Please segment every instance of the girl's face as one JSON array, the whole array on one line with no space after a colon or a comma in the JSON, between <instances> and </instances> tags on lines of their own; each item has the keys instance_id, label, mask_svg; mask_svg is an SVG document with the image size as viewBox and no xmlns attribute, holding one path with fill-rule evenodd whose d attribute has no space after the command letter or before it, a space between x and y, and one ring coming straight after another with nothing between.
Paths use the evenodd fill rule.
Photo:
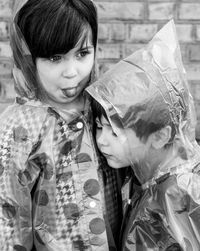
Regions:
<instances>
[{"instance_id":1,"label":"girl's face","mask_svg":"<svg viewBox=\"0 0 200 251\"><path fill-rule=\"evenodd\" d=\"M113 130L109 122L102 116L100 122L97 118L96 122L97 126L96 138L97 144L99 149L106 158L109 165L114 168L120 168L128 166L135 163L138 163L145 158L145 153L148 148L148 145L144 143L136 136L135 132L131 129L124 129L118 128L115 124L115 133Z\"/></svg>"},{"instance_id":2,"label":"girl's face","mask_svg":"<svg viewBox=\"0 0 200 251\"><path fill-rule=\"evenodd\" d=\"M94 63L94 48L91 43L91 39L89 35L82 47L78 45L67 53L65 54L58 54L53 56L49 58L36 58L36 66L38 77L43 89L46 93L48 101L52 104L59 105L63 106L64 105L76 103L81 97L82 91L86 86L90 78L91 71L93 67Z\"/></svg>"}]
</instances>

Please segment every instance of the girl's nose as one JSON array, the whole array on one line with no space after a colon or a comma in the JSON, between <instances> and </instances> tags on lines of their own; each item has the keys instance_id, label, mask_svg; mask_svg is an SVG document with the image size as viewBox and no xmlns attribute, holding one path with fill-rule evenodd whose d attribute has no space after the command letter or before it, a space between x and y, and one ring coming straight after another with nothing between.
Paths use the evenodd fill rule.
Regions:
<instances>
[{"instance_id":1,"label":"girl's nose","mask_svg":"<svg viewBox=\"0 0 200 251\"><path fill-rule=\"evenodd\" d=\"M76 66L74 62L71 60L67 61L69 62L62 62L64 63L63 70L63 76L66 78L74 78L77 74Z\"/></svg>"}]
</instances>

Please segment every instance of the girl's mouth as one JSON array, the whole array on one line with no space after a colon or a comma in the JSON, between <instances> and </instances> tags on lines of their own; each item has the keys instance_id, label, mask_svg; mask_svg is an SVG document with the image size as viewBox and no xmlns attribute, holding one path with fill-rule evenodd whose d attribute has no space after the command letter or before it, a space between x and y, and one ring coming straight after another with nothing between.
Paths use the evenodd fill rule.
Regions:
<instances>
[{"instance_id":1,"label":"girl's mouth","mask_svg":"<svg viewBox=\"0 0 200 251\"><path fill-rule=\"evenodd\" d=\"M72 88L62 89L63 94L67 97L70 98L76 96L77 92L77 87Z\"/></svg>"}]
</instances>

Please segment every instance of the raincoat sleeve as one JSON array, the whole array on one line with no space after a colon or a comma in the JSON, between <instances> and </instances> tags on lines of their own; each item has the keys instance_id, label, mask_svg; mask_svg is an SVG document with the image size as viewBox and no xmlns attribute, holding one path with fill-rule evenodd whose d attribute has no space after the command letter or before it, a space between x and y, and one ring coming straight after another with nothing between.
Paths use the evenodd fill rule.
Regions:
<instances>
[{"instance_id":1,"label":"raincoat sleeve","mask_svg":"<svg viewBox=\"0 0 200 251\"><path fill-rule=\"evenodd\" d=\"M172 230L176 239L183 249L184 250L200 250L200 222L199 218L200 212L200 176L198 172L200 168L198 163L198 167L193 170L193 172L185 173L177 175L177 185L171 186L169 188L166 196L167 214L169 218L169 222Z\"/></svg>"},{"instance_id":2,"label":"raincoat sleeve","mask_svg":"<svg viewBox=\"0 0 200 251\"><path fill-rule=\"evenodd\" d=\"M31 190L37 178L40 171L38 167L30 164L29 157L34 148L37 144L38 133L41 128L41 123L36 124L34 120L43 121L43 115L36 117L34 113L32 113L30 118L30 113L27 108L15 104L7 109L0 117L1 122L0 127L0 251L27 250L31 250L33 241L32 232L32 207Z\"/></svg>"},{"instance_id":3,"label":"raincoat sleeve","mask_svg":"<svg viewBox=\"0 0 200 251\"><path fill-rule=\"evenodd\" d=\"M194 172L163 177L159 183L148 189L141 191L142 187L137 187L134 183L134 191L132 197L132 209L131 207L126 211L126 215L124 217L123 228L125 224L127 227L122 229L124 240L123 250L131 251L136 250L176 250L178 251L183 250L200 251L200 245L199 239L200 233L200 226L199 217L200 209L199 205L200 185L200 177L194 169Z\"/></svg>"}]
</instances>

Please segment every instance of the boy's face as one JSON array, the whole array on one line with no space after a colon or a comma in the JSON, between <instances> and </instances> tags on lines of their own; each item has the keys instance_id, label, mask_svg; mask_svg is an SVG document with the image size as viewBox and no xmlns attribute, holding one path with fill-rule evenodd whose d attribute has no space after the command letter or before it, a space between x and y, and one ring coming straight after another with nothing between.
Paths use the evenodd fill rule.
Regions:
<instances>
[{"instance_id":1,"label":"boy's face","mask_svg":"<svg viewBox=\"0 0 200 251\"><path fill-rule=\"evenodd\" d=\"M59 105L64 105L71 104L79 98L83 90L86 86L89 80L91 72L94 62L94 48L91 42L90 34L81 48L79 45L71 50L66 54L61 54L55 55L48 59L44 58L36 58L36 66L39 80L43 88L47 95L48 99L51 103Z\"/></svg>"},{"instance_id":2,"label":"boy's face","mask_svg":"<svg viewBox=\"0 0 200 251\"><path fill-rule=\"evenodd\" d=\"M115 127L115 133L113 130L109 122L102 116L100 121L96 118L97 127L96 138L97 144L99 149L106 158L109 165L114 168L120 168L128 166L132 164L137 163L144 158L144 154L147 146L137 137L136 138L135 132L131 129L122 129L116 126Z\"/></svg>"}]
</instances>

